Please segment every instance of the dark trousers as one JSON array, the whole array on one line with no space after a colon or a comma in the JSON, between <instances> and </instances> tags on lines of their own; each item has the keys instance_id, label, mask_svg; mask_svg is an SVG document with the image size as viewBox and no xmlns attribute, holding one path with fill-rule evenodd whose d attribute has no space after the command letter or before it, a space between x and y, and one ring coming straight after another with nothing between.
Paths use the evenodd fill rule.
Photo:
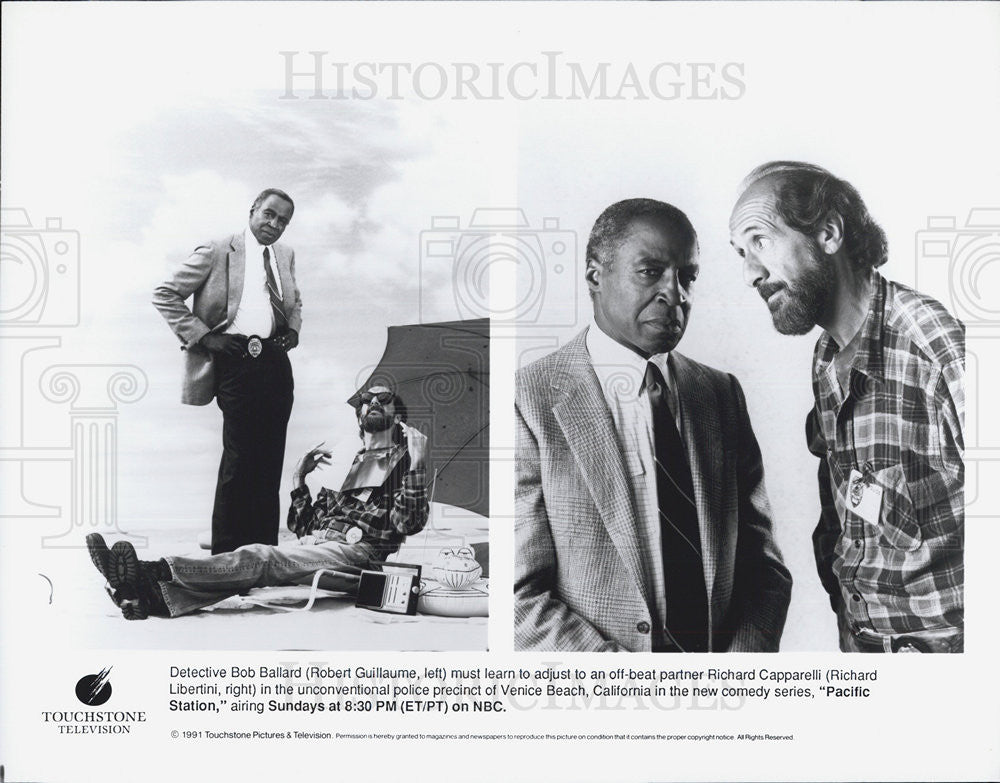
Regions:
<instances>
[{"instance_id":1,"label":"dark trousers","mask_svg":"<svg viewBox=\"0 0 1000 783\"><path fill-rule=\"evenodd\" d=\"M212 522L212 554L232 551L247 544L276 544L280 514L279 488L281 477L287 425L293 401L293 381L290 363L286 352L269 348L256 359L216 356L216 398L223 415L223 452L219 468Z\"/></svg>"}]
</instances>

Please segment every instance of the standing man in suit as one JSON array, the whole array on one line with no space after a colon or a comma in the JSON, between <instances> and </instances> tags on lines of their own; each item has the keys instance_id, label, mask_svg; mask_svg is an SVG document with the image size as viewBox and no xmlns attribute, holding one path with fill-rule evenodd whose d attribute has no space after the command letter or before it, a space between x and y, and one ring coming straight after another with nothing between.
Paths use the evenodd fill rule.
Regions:
<instances>
[{"instance_id":1,"label":"standing man in suit","mask_svg":"<svg viewBox=\"0 0 1000 783\"><path fill-rule=\"evenodd\" d=\"M964 648L964 326L936 300L882 277L876 269L887 261L887 239L854 187L817 165L781 160L762 165L748 175L730 221L731 242L743 261L745 281L765 300L778 333L805 334L818 325L823 329L814 349L812 380L815 403L806 421L809 450L819 458L820 520L813 537L818 572L838 619L841 649L846 652L961 652Z\"/></svg>"},{"instance_id":2,"label":"standing man in suit","mask_svg":"<svg viewBox=\"0 0 1000 783\"><path fill-rule=\"evenodd\" d=\"M223 452L219 468L212 522L212 554L228 552L247 544L276 544L280 512L279 493L287 425L293 400L293 378L287 352L297 346L301 322L301 300L294 276L294 251L277 243L290 221L295 205L283 190L266 189L252 202L247 229L201 245L185 260L174 266L167 280L155 288L153 302L181 342L187 358L181 403L205 406L215 399L223 414Z\"/></svg>"},{"instance_id":3,"label":"standing man in suit","mask_svg":"<svg viewBox=\"0 0 1000 783\"><path fill-rule=\"evenodd\" d=\"M699 270L697 236L687 216L673 205L647 199L631 199L609 206L596 221L588 242L585 275L593 303L594 323L562 348L518 372L516 383L516 523L515 638L518 649L613 651L777 651L790 597L791 579L773 539L760 452L750 424L742 391L735 378L674 353L689 321L693 286Z\"/></svg>"}]
</instances>

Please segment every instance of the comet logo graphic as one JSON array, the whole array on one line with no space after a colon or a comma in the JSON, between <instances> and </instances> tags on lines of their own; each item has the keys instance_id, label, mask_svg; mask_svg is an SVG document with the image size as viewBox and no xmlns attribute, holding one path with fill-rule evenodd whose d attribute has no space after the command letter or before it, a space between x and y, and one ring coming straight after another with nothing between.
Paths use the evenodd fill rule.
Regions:
<instances>
[{"instance_id":1,"label":"comet logo graphic","mask_svg":"<svg viewBox=\"0 0 1000 783\"><path fill-rule=\"evenodd\" d=\"M109 679L111 667L103 669L97 674L87 674L79 680L75 690L77 698L85 705L96 706L103 705L110 699L112 688Z\"/></svg>"}]
</instances>

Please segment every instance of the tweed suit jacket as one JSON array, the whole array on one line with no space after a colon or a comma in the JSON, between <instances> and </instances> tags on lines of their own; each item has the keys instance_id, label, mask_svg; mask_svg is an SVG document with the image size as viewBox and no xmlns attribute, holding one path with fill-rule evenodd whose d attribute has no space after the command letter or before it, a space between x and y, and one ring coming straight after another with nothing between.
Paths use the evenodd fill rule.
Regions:
<instances>
[{"instance_id":1,"label":"tweed suit jacket","mask_svg":"<svg viewBox=\"0 0 1000 783\"><path fill-rule=\"evenodd\" d=\"M519 371L516 380L515 644L518 649L648 651L664 640L663 620L657 616L657 601L643 565L632 485L611 414L588 354L585 330L564 347ZM699 524L714 651L777 651L790 597L791 579L773 539L761 457L737 379L672 352L671 369L681 403L682 435L687 445Z\"/></svg>"},{"instance_id":2,"label":"tweed suit jacket","mask_svg":"<svg viewBox=\"0 0 1000 783\"><path fill-rule=\"evenodd\" d=\"M242 298L245 272L245 246L244 231L199 245L187 259L173 265L166 280L155 288L152 302L181 342L186 357L182 391L182 404L208 405L215 397L214 363L211 354L198 343L207 333L223 333L235 319ZM282 308L290 328L301 332L301 297L295 281L294 251L276 242L271 248L278 271L282 295ZM192 297L191 308L186 305L187 297Z\"/></svg>"}]
</instances>

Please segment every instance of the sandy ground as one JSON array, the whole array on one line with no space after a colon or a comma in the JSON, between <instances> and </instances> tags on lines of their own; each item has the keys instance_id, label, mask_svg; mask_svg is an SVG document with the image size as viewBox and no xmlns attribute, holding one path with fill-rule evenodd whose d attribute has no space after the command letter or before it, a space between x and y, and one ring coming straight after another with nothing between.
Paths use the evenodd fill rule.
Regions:
<instances>
[{"instance_id":1,"label":"sandy ground","mask_svg":"<svg viewBox=\"0 0 1000 783\"><path fill-rule=\"evenodd\" d=\"M85 549L70 549L50 553L38 593L48 593L51 603L34 595L35 625L39 631L50 630L75 637L83 647L136 649L317 650L486 650L488 617L458 618L424 615L401 617L355 608L354 599L343 596L319 598L309 611L291 612L265 608L213 609L171 619L153 618L143 621L125 621L103 590L104 581L89 560ZM394 559L429 566L441 547L488 540L484 522L460 525L446 531L429 530L410 538ZM129 541L148 537L148 545L139 552L143 560L166 555L209 556L197 543L201 528L161 530L128 530ZM308 595L308 587L296 588L268 588L251 591L251 595L268 601L278 597L298 599L292 606L303 606ZM281 541L295 542L295 537L283 532ZM109 545L119 536L106 535Z\"/></svg>"}]
</instances>

